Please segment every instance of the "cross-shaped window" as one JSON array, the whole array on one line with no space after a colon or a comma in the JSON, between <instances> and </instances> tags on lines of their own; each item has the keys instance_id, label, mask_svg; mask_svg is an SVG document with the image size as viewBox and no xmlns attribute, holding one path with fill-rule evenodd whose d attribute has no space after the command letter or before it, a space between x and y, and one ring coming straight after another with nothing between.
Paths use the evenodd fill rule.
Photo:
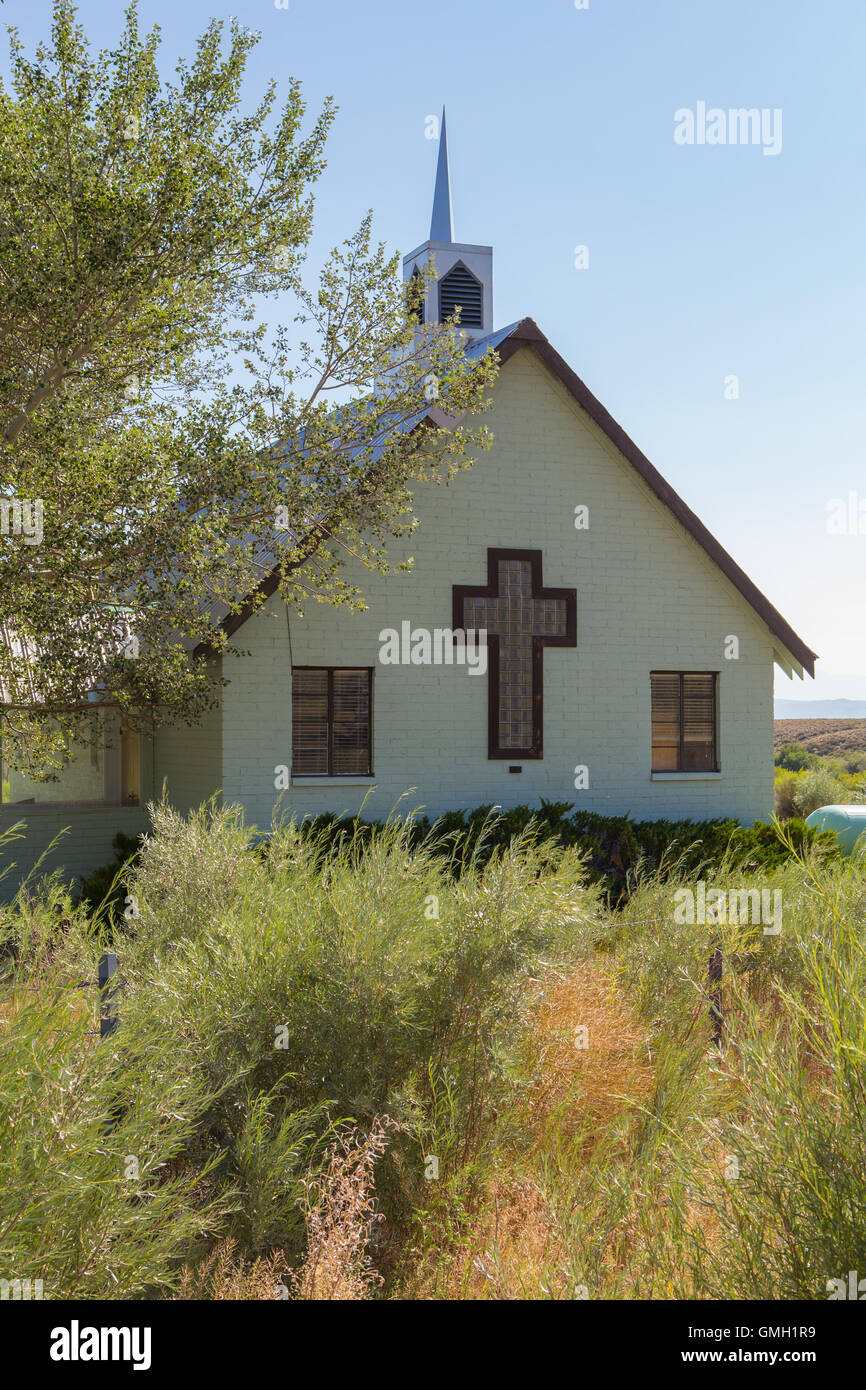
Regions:
<instances>
[{"instance_id":1,"label":"cross-shaped window","mask_svg":"<svg viewBox=\"0 0 866 1390\"><path fill-rule=\"evenodd\" d=\"M488 549L488 584L484 586L453 585L453 624L455 629L487 630L489 651L488 674L488 758L541 758L543 754L543 650L546 646L576 646L576 589L543 588L541 550Z\"/></svg>"}]
</instances>

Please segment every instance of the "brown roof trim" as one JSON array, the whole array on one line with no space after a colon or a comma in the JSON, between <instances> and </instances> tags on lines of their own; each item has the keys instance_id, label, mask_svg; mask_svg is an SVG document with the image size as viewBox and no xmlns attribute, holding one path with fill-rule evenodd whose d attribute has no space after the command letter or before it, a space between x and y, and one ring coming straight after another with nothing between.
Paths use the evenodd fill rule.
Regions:
<instances>
[{"instance_id":1,"label":"brown roof trim","mask_svg":"<svg viewBox=\"0 0 866 1390\"><path fill-rule=\"evenodd\" d=\"M816 655L801 639L670 485L553 347L531 318L525 318L517 324L512 333L497 348L501 362L506 361L523 347L531 347L642 478L739 591L780 642L813 678Z\"/></svg>"}]
</instances>

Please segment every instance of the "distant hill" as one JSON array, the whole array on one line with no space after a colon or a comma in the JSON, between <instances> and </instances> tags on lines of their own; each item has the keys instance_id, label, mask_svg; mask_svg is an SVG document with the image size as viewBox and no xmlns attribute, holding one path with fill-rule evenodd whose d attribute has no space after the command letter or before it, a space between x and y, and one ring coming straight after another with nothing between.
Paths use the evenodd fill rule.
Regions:
<instances>
[{"instance_id":1,"label":"distant hill","mask_svg":"<svg viewBox=\"0 0 866 1390\"><path fill-rule=\"evenodd\" d=\"M837 699L833 700L797 700L779 699L775 701L774 716L776 720L799 719L866 719L866 700Z\"/></svg>"},{"instance_id":2,"label":"distant hill","mask_svg":"<svg viewBox=\"0 0 866 1390\"><path fill-rule=\"evenodd\" d=\"M774 726L774 746L777 751L785 743L801 744L813 753L826 756L842 754L850 750L866 749L866 719L790 719L776 719Z\"/></svg>"}]
</instances>

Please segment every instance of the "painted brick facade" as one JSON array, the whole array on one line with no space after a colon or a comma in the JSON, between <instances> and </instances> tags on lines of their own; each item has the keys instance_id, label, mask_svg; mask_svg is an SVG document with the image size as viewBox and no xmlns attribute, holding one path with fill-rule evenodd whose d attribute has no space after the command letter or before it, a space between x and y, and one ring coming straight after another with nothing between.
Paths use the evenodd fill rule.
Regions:
<instances>
[{"instance_id":1,"label":"painted brick facade","mask_svg":"<svg viewBox=\"0 0 866 1390\"><path fill-rule=\"evenodd\" d=\"M360 614L312 603L304 618L288 617L275 598L234 639L250 656L225 660L222 786L227 799L244 805L248 818L264 828L272 819L275 768L291 764L291 665L373 666L374 670L374 788L340 781L291 786L282 804L295 813L356 810L367 794L366 814L382 816L413 786L406 804L423 805L430 813L491 802L506 806L545 798L570 802L606 814L629 812L639 818L732 815L747 823L772 811L773 645L768 628L531 350L521 350L502 369L487 422L495 435L494 447L446 487L418 486L415 508L422 524L405 550L416 558L413 572L400 576L362 575L368 610ZM544 584L577 589L577 646L544 652L544 758L523 761L519 776L487 757L487 681L459 666L385 666L378 664L379 632L404 621L430 629L451 626L452 584L485 584L487 547L533 548L542 550ZM650 674L652 669L718 670L720 777L662 780L651 777ZM576 506L589 507L589 530L574 529ZM589 789L574 790L575 766L589 769ZM739 637L739 660L724 659L725 638Z\"/></svg>"},{"instance_id":2,"label":"painted brick facade","mask_svg":"<svg viewBox=\"0 0 866 1390\"><path fill-rule=\"evenodd\" d=\"M0 902L9 900L44 851L61 832L66 832L45 859L45 872L61 871L63 879L76 885L78 878L114 861L113 838L120 830L131 839L149 828L146 802L160 795L165 782L170 802L180 811L190 811L220 789L221 753L221 713L218 707L208 714L201 725L160 728L153 740L141 738L141 805L137 807L89 804L0 805L0 832L23 821L23 836L0 852L0 873L11 863L15 866L0 882Z\"/></svg>"},{"instance_id":3,"label":"painted brick facade","mask_svg":"<svg viewBox=\"0 0 866 1390\"><path fill-rule=\"evenodd\" d=\"M419 485L415 497L420 526L403 552L415 556L413 572L386 577L359 572L368 607L362 614L311 602L303 619L273 600L232 639L248 655L223 658L223 704L200 726L160 729L142 749L142 799L159 794L165 781L171 803L187 812L216 792L243 806L249 823L268 829L277 799L293 814L358 811L381 818L396 805L424 807L431 814L493 802L504 807L547 798L607 814L629 813L638 818L735 816L744 823L769 816L773 802L773 640L763 621L531 349L520 350L504 364L486 421L495 435L493 448L447 486ZM487 677L469 674L466 666L381 666L379 633L386 628L449 628L452 624L452 586L485 584L488 548L541 549L544 585L577 590L577 645L544 651L544 757L540 760L494 761L487 757ZM291 664L373 667L373 778L292 783L286 792L275 791L276 770L291 765ZM719 671L719 777L651 777L651 670ZM0 830L20 819L28 820L27 840L7 853L20 867L0 883L0 900L8 895L60 828L72 830L47 861L72 879L112 860L111 839L119 828L131 836L148 827L144 808L6 805L0 809ZM577 506L589 508L589 529L574 528ZM575 767L588 768L589 788L575 790ZM725 660L725 641L739 638L739 660Z\"/></svg>"},{"instance_id":4,"label":"painted brick facade","mask_svg":"<svg viewBox=\"0 0 866 1390\"><path fill-rule=\"evenodd\" d=\"M5 805L0 809L0 833L24 821L23 838L7 843L0 854L0 870L10 870L0 882L0 901L9 901L44 851L48 852L39 873L52 873L58 869L64 881L76 885L79 877L115 860L111 841L119 831L132 838L148 829L148 816L144 807L85 805L76 806L44 805L39 806ZM48 849L59 834L60 838L54 848Z\"/></svg>"}]
</instances>

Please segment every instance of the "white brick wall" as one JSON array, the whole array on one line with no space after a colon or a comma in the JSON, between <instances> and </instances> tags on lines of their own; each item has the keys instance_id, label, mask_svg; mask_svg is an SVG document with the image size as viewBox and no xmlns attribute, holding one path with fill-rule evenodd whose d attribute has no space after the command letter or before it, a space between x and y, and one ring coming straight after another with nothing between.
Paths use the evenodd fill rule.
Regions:
<instances>
[{"instance_id":1,"label":"white brick wall","mask_svg":"<svg viewBox=\"0 0 866 1390\"><path fill-rule=\"evenodd\" d=\"M383 816L409 787L418 787L409 800L433 813L492 802L507 806L548 797L607 814L629 812L639 818L732 815L747 823L770 814L772 803L772 647L769 632L751 608L530 350L521 350L503 367L487 420L495 435L494 447L447 487L418 486L416 500L421 526L405 550L416 558L413 573L385 578L364 573L362 581L369 608L362 614L311 603L304 619L291 615L291 644L296 664L374 665L374 790L366 814ZM544 759L514 760L524 771L509 775L508 762L487 759L487 678L469 676L464 667L378 666L379 631L408 619L416 627L450 627L453 584L484 584L489 546L542 549L544 584L577 589L577 647L544 652ZM275 801L274 768L291 762L291 667L285 610L275 599L236 635L249 658L225 658L222 785L226 798L244 804L250 820L267 827ZM720 780L656 782L650 776L650 670L655 668L720 671ZM298 812L358 810L365 787L333 784L290 789L283 804ZM574 530L574 509L579 503L590 507L589 531ZM731 633L740 638L740 660L724 660L724 639ZM573 789L576 764L589 766L590 789Z\"/></svg>"},{"instance_id":2,"label":"white brick wall","mask_svg":"<svg viewBox=\"0 0 866 1390\"><path fill-rule=\"evenodd\" d=\"M403 551L415 555L415 569L408 575L360 575L369 608L361 614L312 603L302 620L273 600L234 639L250 656L224 659L224 705L200 726L158 729L154 746L142 741L143 796L158 795L165 778L172 803L185 812L222 788L226 799L243 804L248 820L266 829L273 813L275 767L291 764L291 647L296 664L374 666L374 780L365 813L383 817L412 786L403 806L422 805L431 813L490 802L508 806L545 797L609 814L628 812L639 818L732 815L747 823L772 811L772 643L763 623L530 350L521 350L503 368L486 421L495 433L494 447L447 487L418 486L416 501L421 526ZM511 759L524 771L509 775L509 762L487 759L487 678L470 676L465 667L380 666L378 633L385 627L450 627L453 584L484 584L488 546L542 549L544 584L577 589L577 647L544 651L544 759ZM655 669L719 670L721 779L714 781L656 781L650 775L650 670ZM111 839L119 829L132 836L148 827L144 808L6 805L0 809L0 829L25 818L28 837L0 855L0 870L15 859L16 870L0 882L0 900L5 900L59 830L71 829L46 862L72 879L112 860ZM283 805L296 813L358 810L368 787L341 782L290 788ZM589 766L590 789L576 792L572 781L577 763ZM724 660L724 639L731 633L740 637L740 660ZM590 508L589 531L574 530L574 508L581 503Z\"/></svg>"},{"instance_id":3,"label":"white brick wall","mask_svg":"<svg viewBox=\"0 0 866 1390\"><path fill-rule=\"evenodd\" d=\"M169 799L179 811L186 812L197 807L221 789L221 706L217 706L205 714L200 724L165 726L157 729L149 774L151 790L147 794L159 800L165 782Z\"/></svg>"},{"instance_id":4,"label":"white brick wall","mask_svg":"<svg viewBox=\"0 0 866 1390\"><path fill-rule=\"evenodd\" d=\"M0 851L0 871L10 870L0 881L0 901L9 901L42 854L62 831L68 831L48 853L40 872L49 873L59 869L64 880L76 887L80 876L112 862L116 855L110 843L119 830L132 839L147 829L148 819L144 807L92 806L5 805L0 810L0 833L23 820L23 838L7 843Z\"/></svg>"},{"instance_id":5,"label":"white brick wall","mask_svg":"<svg viewBox=\"0 0 866 1390\"><path fill-rule=\"evenodd\" d=\"M0 831L23 820L26 824L25 837L0 850L0 873L12 861L17 867L4 878L0 878L0 902L10 900L22 879L61 830L69 830L45 860L45 872L61 869L65 880L77 885L78 878L114 861L113 838L119 830L132 838L150 828L145 804L153 797L159 798L165 780L170 802L182 812L188 812L220 789L221 763L221 712L218 706L199 725L158 728L154 739L141 738L141 807L87 805L11 804L0 806Z\"/></svg>"}]
</instances>

